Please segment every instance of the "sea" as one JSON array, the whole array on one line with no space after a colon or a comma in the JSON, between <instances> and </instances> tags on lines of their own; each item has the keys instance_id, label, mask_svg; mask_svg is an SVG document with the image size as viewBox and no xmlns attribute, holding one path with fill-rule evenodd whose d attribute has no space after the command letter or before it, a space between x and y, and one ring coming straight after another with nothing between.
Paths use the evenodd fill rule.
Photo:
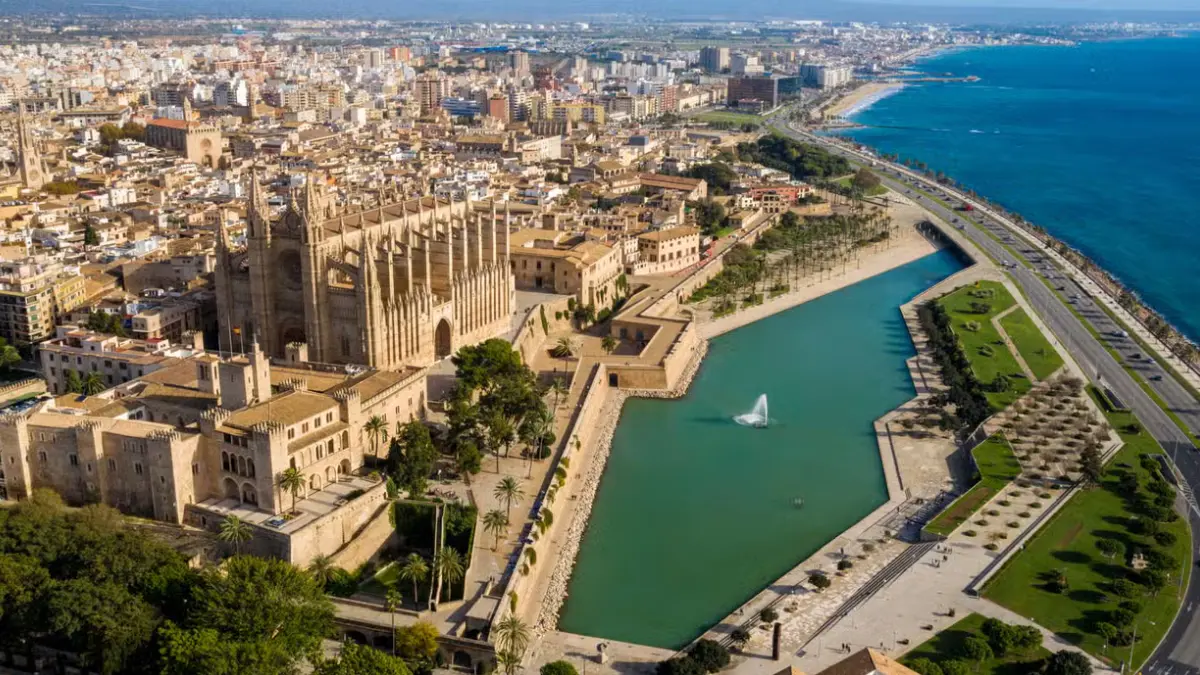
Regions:
<instances>
[{"instance_id":1,"label":"sea","mask_svg":"<svg viewBox=\"0 0 1200 675\"><path fill-rule=\"evenodd\" d=\"M915 83L877 96L849 116L863 126L848 135L883 152L919 160L1025 217L1083 252L1122 281L1193 341L1200 337L1200 33L1178 37L1082 43L1076 46L1005 46L957 50L922 60L913 68L929 75L978 76L978 82Z\"/></svg>"}]
</instances>

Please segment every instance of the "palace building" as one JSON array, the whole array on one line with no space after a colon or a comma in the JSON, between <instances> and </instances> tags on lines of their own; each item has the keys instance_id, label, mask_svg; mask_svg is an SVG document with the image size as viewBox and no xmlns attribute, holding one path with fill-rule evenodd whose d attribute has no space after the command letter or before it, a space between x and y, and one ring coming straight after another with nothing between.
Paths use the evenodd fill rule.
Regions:
<instances>
[{"instance_id":1,"label":"palace building","mask_svg":"<svg viewBox=\"0 0 1200 675\"><path fill-rule=\"evenodd\" d=\"M290 344L304 343L313 361L340 364L360 364L383 369L426 365L452 354L457 348L506 333L510 328L515 292L509 256L509 208L499 214L494 203L485 209L467 202L447 202L433 197L387 200L370 208L342 209L313 178L293 196L282 217L272 220L262 188L252 174L248 213L248 233L246 250L234 250L223 228L218 243L216 281L221 350L233 353L253 335L269 355L282 358Z\"/></svg>"}]
</instances>

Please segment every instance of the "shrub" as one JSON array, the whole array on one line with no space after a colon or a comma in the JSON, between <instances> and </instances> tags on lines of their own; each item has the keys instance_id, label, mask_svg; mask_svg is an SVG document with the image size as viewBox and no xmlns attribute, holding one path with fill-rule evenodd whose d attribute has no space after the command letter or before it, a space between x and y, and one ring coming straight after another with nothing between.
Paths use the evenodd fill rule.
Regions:
<instances>
[{"instance_id":1,"label":"shrub","mask_svg":"<svg viewBox=\"0 0 1200 675\"><path fill-rule=\"evenodd\" d=\"M656 675L703 675L705 671L698 663L689 656L675 657L659 663L656 668Z\"/></svg>"},{"instance_id":2,"label":"shrub","mask_svg":"<svg viewBox=\"0 0 1200 675\"><path fill-rule=\"evenodd\" d=\"M1127 579L1121 579L1114 580L1110 585L1111 591L1116 595L1123 598L1133 598L1140 594L1140 590L1137 585Z\"/></svg>"},{"instance_id":3,"label":"shrub","mask_svg":"<svg viewBox=\"0 0 1200 675\"><path fill-rule=\"evenodd\" d=\"M808 581L812 585L819 591L828 588L832 582L825 574L817 572L809 575Z\"/></svg>"},{"instance_id":4,"label":"shrub","mask_svg":"<svg viewBox=\"0 0 1200 675\"><path fill-rule=\"evenodd\" d=\"M774 623L778 618L778 613L772 608L768 607L760 611L759 619L765 623Z\"/></svg>"},{"instance_id":5,"label":"shrub","mask_svg":"<svg viewBox=\"0 0 1200 675\"><path fill-rule=\"evenodd\" d=\"M990 516L995 517L999 515L999 511L994 509L991 509L986 512L988 516Z\"/></svg>"},{"instance_id":6,"label":"shrub","mask_svg":"<svg viewBox=\"0 0 1200 675\"><path fill-rule=\"evenodd\" d=\"M976 521L975 520L975 524L981 526L987 526L990 522L985 519L980 519Z\"/></svg>"},{"instance_id":7,"label":"shrub","mask_svg":"<svg viewBox=\"0 0 1200 675\"><path fill-rule=\"evenodd\" d=\"M1091 675L1092 667L1088 657L1081 653L1072 651L1062 651L1053 654L1047 658L1043 667L1043 675Z\"/></svg>"},{"instance_id":8,"label":"shrub","mask_svg":"<svg viewBox=\"0 0 1200 675\"><path fill-rule=\"evenodd\" d=\"M965 661L958 659L952 659L940 662L940 666L944 675L970 675L977 670Z\"/></svg>"},{"instance_id":9,"label":"shrub","mask_svg":"<svg viewBox=\"0 0 1200 675\"><path fill-rule=\"evenodd\" d=\"M917 658L905 663L907 667L920 675L944 675L942 668L937 664L927 658Z\"/></svg>"},{"instance_id":10,"label":"shrub","mask_svg":"<svg viewBox=\"0 0 1200 675\"><path fill-rule=\"evenodd\" d=\"M1108 613L1108 623L1118 628L1123 628L1132 624L1136 616L1134 613L1126 609L1118 607Z\"/></svg>"},{"instance_id":11,"label":"shrub","mask_svg":"<svg viewBox=\"0 0 1200 675\"><path fill-rule=\"evenodd\" d=\"M984 545L985 550L994 551L998 550L998 546L995 542L990 542Z\"/></svg>"},{"instance_id":12,"label":"shrub","mask_svg":"<svg viewBox=\"0 0 1200 675\"><path fill-rule=\"evenodd\" d=\"M729 665L730 657L727 649L715 641L707 639L703 639L698 641L689 653L689 657L706 673L715 673Z\"/></svg>"},{"instance_id":13,"label":"shrub","mask_svg":"<svg viewBox=\"0 0 1200 675\"><path fill-rule=\"evenodd\" d=\"M967 537L975 537L978 533L974 530L968 529L963 532L963 535Z\"/></svg>"},{"instance_id":14,"label":"shrub","mask_svg":"<svg viewBox=\"0 0 1200 675\"><path fill-rule=\"evenodd\" d=\"M847 559L842 559L837 564L837 569L840 571L850 570L854 566L853 562Z\"/></svg>"},{"instance_id":15,"label":"shrub","mask_svg":"<svg viewBox=\"0 0 1200 675\"><path fill-rule=\"evenodd\" d=\"M1011 501L1007 500L1008 499L998 500L997 504L1003 507L1007 507L1011 505Z\"/></svg>"},{"instance_id":16,"label":"shrub","mask_svg":"<svg viewBox=\"0 0 1200 675\"><path fill-rule=\"evenodd\" d=\"M559 660L544 664L539 671L540 675L578 675L578 672L572 664L563 660Z\"/></svg>"},{"instance_id":17,"label":"shrub","mask_svg":"<svg viewBox=\"0 0 1200 675\"><path fill-rule=\"evenodd\" d=\"M1023 518L1027 518L1031 517L1031 513L1027 511L1023 511L1018 514L1019 517Z\"/></svg>"}]
</instances>

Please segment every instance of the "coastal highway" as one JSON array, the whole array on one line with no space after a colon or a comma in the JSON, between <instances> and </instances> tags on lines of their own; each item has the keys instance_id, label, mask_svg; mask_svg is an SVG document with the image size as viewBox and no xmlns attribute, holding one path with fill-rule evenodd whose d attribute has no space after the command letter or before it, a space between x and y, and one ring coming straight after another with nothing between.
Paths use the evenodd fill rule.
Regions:
<instances>
[{"instance_id":1,"label":"coastal highway","mask_svg":"<svg viewBox=\"0 0 1200 675\"><path fill-rule=\"evenodd\" d=\"M1174 460L1185 484L1181 491L1188 500L1193 539L1193 558L1200 558L1200 510L1192 494L1200 489L1200 454L1187 436L1081 321L1087 320L1131 367L1148 380L1147 384L1192 429L1200 428L1200 414L1195 398L1128 338L1118 337L1120 330L1080 286L1016 231L1017 227L972 200L900 167L842 146L826 138L786 127L777 122L771 125L776 131L806 142L815 143L858 164L874 164L887 187L909 197L945 222L951 223L982 250L1002 264L1031 305L1093 382L1109 388L1136 414L1144 426ZM1200 584L1189 584L1179 614L1162 643L1147 662L1142 672L1154 675L1200 675ZM944 195L946 200L971 202L977 211L969 213L954 211L928 195ZM1067 305L1074 304L1078 315Z\"/></svg>"}]
</instances>

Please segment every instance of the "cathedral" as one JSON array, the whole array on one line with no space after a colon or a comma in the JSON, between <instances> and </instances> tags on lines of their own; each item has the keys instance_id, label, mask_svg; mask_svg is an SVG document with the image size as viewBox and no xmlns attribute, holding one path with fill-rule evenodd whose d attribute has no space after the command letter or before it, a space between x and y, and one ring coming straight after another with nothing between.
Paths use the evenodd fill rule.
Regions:
<instances>
[{"instance_id":1,"label":"cathedral","mask_svg":"<svg viewBox=\"0 0 1200 675\"><path fill-rule=\"evenodd\" d=\"M237 353L255 337L269 355L286 359L289 345L306 344L308 360L340 364L361 364L384 369L426 365L452 354L458 347L508 333L514 308L514 284L509 257L509 212L490 205L443 201L433 197L386 200L366 208L341 208L311 176L304 188L294 193L282 217L273 221L258 177L251 173L246 249L235 251L223 226L218 238L216 284L221 350Z\"/></svg>"}]
</instances>

